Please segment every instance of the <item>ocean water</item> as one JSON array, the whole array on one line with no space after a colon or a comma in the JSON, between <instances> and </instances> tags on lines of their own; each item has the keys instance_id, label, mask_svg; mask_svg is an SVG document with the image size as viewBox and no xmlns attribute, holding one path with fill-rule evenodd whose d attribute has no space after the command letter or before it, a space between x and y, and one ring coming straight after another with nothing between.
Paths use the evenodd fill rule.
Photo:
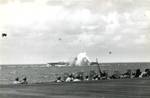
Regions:
<instances>
[{"instance_id":1,"label":"ocean water","mask_svg":"<svg viewBox=\"0 0 150 98\"><path fill-rule=\"evenodd\" d=\"M71 73L82 72L86 75L88 75L91 70L95 70L93 71L98 72L98 66L73 66L53 67L47 67L46 64L39 64L29 65L31 64L25 65L21 65L22 64L18 65L0 65L0 84L12 84L15 78L18 77L21 79L25 76L27 77L29 83L46 82L51 82L55 80L57 76L63 76L64 73ZM114 71L121 71L119 72L123 73L128 69L137 70L135 69L140 68L142 72L143 71L147 68L150 68L150 63L102 63L100 67L102 71L104 70L108 72L109 75L112 75Z\"/></svg>"}]
</instances>

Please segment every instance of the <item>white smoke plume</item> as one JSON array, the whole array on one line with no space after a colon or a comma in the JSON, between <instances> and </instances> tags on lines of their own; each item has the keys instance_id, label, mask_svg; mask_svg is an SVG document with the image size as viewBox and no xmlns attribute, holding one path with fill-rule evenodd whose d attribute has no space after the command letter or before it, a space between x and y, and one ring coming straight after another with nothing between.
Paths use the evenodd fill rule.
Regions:
<instances>
[{"instance_id":1,"label":"white smoke plume","mask_svg":"<svg viewBox=\"0 0 150 98\"><path fill-rule=\"evenodd\" d=\"M84 53L79 53L77 56L73 61L71 65L78 66L85 66L89 65L90 61L86 53L87 52L82 52Z\"/></svg>"}]
</instances>

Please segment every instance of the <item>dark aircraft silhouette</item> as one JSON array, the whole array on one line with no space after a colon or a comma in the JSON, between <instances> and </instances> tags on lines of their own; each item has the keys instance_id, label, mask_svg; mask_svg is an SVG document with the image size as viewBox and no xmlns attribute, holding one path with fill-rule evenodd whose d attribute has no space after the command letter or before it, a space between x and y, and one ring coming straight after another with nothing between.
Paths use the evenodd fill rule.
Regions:
<instances>
[{"instance_id":1,"label":"dark aircraft silhouette","mask_svg":"<svg viewBox=\"0 0 150 98\"><path fill-rule=\"evenodd\" d=\"M2 33L1 37L2 36L3 37L7 37L7 34L6 33Z\"/></svg>"},{"instance_id":2,"label":"dark aircraft silhouette","mask_svg":"<svg viewBox=\"0 0 150 98\"><path fill-rule=\"evenodd\" d=\"M58 40L61 41L63 39L59 38Z\"/></svg>"},{"instance_id":3,"label":"dark aircraft silhouette","mask_svg":"<svg viewBox=\"0 0 150 98\"><path fill-rule=\"evenodd\" d=\"M109 54L112 54L111 50L110 52L109 50Z\"/></svg>"}]
</instances>

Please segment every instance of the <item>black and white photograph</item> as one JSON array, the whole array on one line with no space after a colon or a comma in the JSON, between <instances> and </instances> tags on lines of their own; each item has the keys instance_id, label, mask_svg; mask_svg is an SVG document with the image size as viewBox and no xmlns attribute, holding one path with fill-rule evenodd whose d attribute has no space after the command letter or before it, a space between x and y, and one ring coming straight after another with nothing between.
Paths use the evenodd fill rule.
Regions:
<instances>
[{"instance_id":1,"label":"black and white photograph","mask_svg":"<svg viewBox=\"0 0 150 98\"><path fill-rule=\"evenodd\" d=\"M150 0L0 0L0 98L150 98Z\"/></svg>"}]
</instances>

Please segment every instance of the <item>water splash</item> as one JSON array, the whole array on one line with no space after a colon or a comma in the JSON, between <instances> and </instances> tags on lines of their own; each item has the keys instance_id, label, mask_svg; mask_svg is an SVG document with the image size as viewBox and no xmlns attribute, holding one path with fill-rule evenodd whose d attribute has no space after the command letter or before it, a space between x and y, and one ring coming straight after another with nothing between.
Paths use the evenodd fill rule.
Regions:
<instances>
[{"instance_id":1,"label":"water splash","mask_svg":"<svg viewBox=\"0 0 150 98\"><path fill-rule=\"evenodd\" d=\"M75 59L74 58L73 65L80 66L85 66L89 65L90 61L86 53L87 52L82 52L84 53L79 53Z\"/></svg>"}]
</instances>

